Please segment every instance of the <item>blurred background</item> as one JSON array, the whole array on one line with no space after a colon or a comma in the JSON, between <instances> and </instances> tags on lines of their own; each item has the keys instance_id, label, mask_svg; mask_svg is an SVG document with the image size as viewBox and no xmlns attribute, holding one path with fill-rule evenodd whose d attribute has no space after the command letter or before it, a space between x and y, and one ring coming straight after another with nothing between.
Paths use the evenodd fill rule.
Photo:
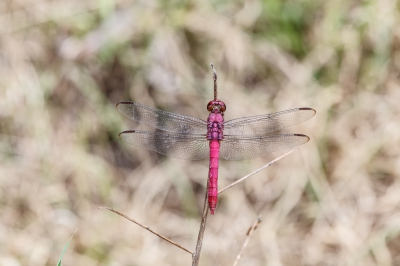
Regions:
<instances>
[{"instance_id":1,"label":"blurred background","mask_svg":"<svg viewBox=\"0 0 400 266\"><path fill-rule=\"evenodd\" d=\"M307 122L283 131L311 136L311 141L282 160L221 195L216 215L209 216L200 265L232 265L250 226L260 213L263 221L255 232L239 265L400 265L400 148L400 78L400 29L399 2L391 0L373 1L316 0L286 1L271 0L221 1L148 0L138 1L115 0L87 1L70 0L44 1L2 0L0 7L0 265L55 265L64 247L73 233L78 228L64 256L64 265L191 265L190 255L109 211L96 209L100 206L112 207L190 249L195 249L208 171L208 161L182 161L130 146L118 139L118 132L131 129L151 129L126 118L116 110L115 103L130 100L160 109L205 119L209 116L205 106L213 97L212 73L209 64L214 62L219 78L219 98L227 104L225 119L264 114L297 107L313 107L318 114ZM262 166L283 153L278 153L248 161L220 161L220 184L221 188Z\"/></svg>"}]
</instances>

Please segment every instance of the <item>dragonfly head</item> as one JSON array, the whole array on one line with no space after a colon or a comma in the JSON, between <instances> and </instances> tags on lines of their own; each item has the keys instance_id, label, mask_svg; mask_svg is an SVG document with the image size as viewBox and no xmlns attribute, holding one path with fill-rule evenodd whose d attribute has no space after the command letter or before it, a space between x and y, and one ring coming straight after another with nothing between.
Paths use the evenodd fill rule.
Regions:
<instances>
[{"instance_id":1,"label":"dragonfly head","mask_svg":"<svg viewBox=\"0 0 400 266\"><path fill-rule=\"evenodd\" d=\"M210 112L217 113L224 113L226 109L226 107L225 103L219 100L213 100L209 102L207 106L207 110Z\"/></svg>"}]
</instances>

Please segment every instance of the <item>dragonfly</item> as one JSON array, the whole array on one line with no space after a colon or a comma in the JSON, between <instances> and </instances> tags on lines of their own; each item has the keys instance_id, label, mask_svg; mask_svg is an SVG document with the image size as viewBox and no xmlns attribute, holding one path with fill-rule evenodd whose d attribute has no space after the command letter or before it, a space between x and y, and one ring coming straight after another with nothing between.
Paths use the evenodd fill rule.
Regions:
<instances>
[{"instance_id":1,"label":"dragonfly","mask_svg":"<svg viewBox=\"0 0 400 266\"><path fill-rule=\"evenodd\" d=\"M263 156L272 152L290 149L308 142L310 138L302 134L268 134L275 131L304 122L316 114L315 110L307 107L291 109L274 113L238 118L225 122L223 117L227 107L224 102L217 99L217 75L212 63L214 90L214 99L208 103L207 108L209 115L207 121L197 118L173 113L157 109L136 102L121 102L116 105L117 109L124 115L137 122L146 124L165 132L156 131L152 132L133 130L124 131L119 134L120 139L132 145L175 158L189 160L201 160L209 157L209 167L207 196L210 213L214 214L218 200L218 178L219 158L221 157L226 160L245 160Z\"/></svg>"}]
</instances>

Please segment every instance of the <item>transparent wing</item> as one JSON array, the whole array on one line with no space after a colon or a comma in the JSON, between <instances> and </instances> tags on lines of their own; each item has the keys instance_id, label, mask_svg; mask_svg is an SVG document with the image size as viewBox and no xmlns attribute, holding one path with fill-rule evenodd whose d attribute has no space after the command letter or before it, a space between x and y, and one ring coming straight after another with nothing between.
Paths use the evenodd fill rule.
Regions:
<instances>
[{"instance_id":1,"label":"transparent wing","mask_svg":"<svg viewBox=\"0 0 400 266\"><path fill-rule=\"evenodd\" d=\"M118 110L126 116L137 122L147 124L155 128L175 133L203 134L206 134L207 130L207 125L206 121L193 117L176 114L169 112L152 108L138 103L130 102L121 102L116 105Z\"/></svg>"},{"instance_id":2,"label":"transparent wing","mask_svg":"<svg viewBox=\"0 0 400 266\"><path fill-rule=\"evenodd\" d=\"M209 143L205 135L183 134L171 134L159 132L154 132L138 131L125 131L119 134L119 137L124 141L138 147L150 150L175 158L189 160L198 160L205 159L209 154Z\"/></svg>"},{"instance_id":3,"label":"transparent wing","mask_svg":"<svg viewBox=\"0 0 400 266\"><path fill-rule=\"evenodd\" d=\"M227 160L245 160L253 158L262 156L276 151L290 149L297 146L305 143L309 141L309 137L305 135L297 134L275 134L277 135L260 136L256 137L250 136L224 136L224 140L221 141L220 150L220 157L221 157Z\"/></svg>"},{"instance_id":4,"label":"transparent wing","mask_svg":"<svg viewBox=\"0 0 400 266\"><path fill-rule=\"evenodd\" d=\"M313 117L316 113L315 109L309 108L297 108L269 114L247 117L235 119L228 121L224 124L224 135L264 135L270 132L276 131L286 127L292 126L303 122Z\"/></svg>"}]
</instances>

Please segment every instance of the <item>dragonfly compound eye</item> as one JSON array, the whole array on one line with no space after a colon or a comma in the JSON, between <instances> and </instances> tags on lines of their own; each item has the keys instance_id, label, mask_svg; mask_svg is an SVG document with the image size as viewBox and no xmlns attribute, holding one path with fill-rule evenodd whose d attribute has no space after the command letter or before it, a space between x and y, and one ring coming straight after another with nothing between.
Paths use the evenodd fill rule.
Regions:
<instances>
[{"instance_id":1,"label":"dragonfly compound eye","mask_svg":"<svg viewBox=\"0 0 400 266\"><path fill-rule=\"evenodd\" d=\"M225 112L226 108L226 106L224 102L220 101L219 100L219 105L220 107L219 108L221 112Z\"/></svg>"},{"instance_id":2,"label":"dragonfly compound eye","mask_svg":"<svg viewBox=\"0 0 400 266\"><path fill-rule=\"evenodd\" d=\"M211 112L213 109L213 101L210 101L207 106L207 110Z\"/></svg>"}]
</instances>

